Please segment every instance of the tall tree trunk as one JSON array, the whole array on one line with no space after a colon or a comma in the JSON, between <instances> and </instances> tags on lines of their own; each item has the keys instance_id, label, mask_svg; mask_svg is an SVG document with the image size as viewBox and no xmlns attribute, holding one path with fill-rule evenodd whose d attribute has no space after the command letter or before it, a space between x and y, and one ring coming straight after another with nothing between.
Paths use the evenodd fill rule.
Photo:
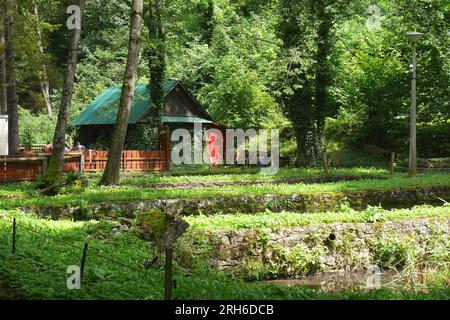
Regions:
<instances>
[{"instance_id":1,"label":"tall tree trunk","mask_svg":"<svg viewBox=\"0 0 450 320\"><path fill-rule=\"evenodd\" d=\"M50 96L50 88L47 71L47 67L44 65L42 66L43 70L43 74L41 80L40 78L41 89L46 107L48 115L51 116L53 115L52 106Z\"/></svg>"},{"instance_id":2,"label":"tall tree trunk","mask_svg":"<svg viewBox=\"0 0 450 320\"><path fill-rule=\"evenodd\" d=\"M53 141L53 153L50 159L48 167L48 174L47 178L48 182L52 184L58 181L62 174L65 146L65 137L68 118L72 99L76 66L78 57L78 52L81 36L81 29L75 29L73 32L73 36L69 50L64 83L60 107ZM79 0L80 14L81 14L80 18L82 22L85 5L85 0Z\"/></svg>"},{"instance_id":3,"label":"tall tree trunk","mask_svg":"<svg viewBox=\"0 0 450 320\"><path fill-rule=\"evenodd\" d=\"M16 7L14 0L7 0L6 3L5 30L5 57L6 63L7 85L7 105L9 121L8 119L9 137L9 154L13 155L17 153L19 149L19 133L18 116L17 93L16 73L15 56L15 50L14 21L14 15Z\"/></svg>"},{"instance_id":4,"label":"tall tree trunk","mask_svg":"<svg viewBox=\"0 0 450 320\"><path fill-rule=\"evenodd\" d=\"M6 71L5 48L5 4L2 2L0 5L0 114L7 114L7 100Z\"/></svg>"},{"instance_id":5,"label":"tall tree trunk","mask_svg":"<svg viewBox=\"0 0 450 320\"><path fill-rule=\"evenodd\" d=\"M289 99L287 103L288 113L293 123L295 134L297 148L296 157L296 165L299 167L304 167L314 161L311 159L314 155L311 151L311 136L313 129L313 122L312 124L313 116L313 90L311 81L304 79L297 79L304 85L300 88L293 88L294 94Z\"/></svg>"},{"instance_id":6,"label":"tall tree trunk","mask_svg":"<svg viewBox=\"0 0 450 320\"><path fill-rule=\"evenodd\" d=\"M332 24L331 17L327 14L325 5L323 0L317 1L318 18L320 22L318 32L318 48L316 62L317 60L316 81L316 90L315 95L316 99L315 116L316 125L315 140L315 150L318 154L322 154L324 146L324 131L326 114L329 108L328 94L327 90L330 83L330 62L328 61L331 48L331 43L330 39Z\"/></svg>"},{"instance_id":7,"label":"tall tree trunk","mask_svg":"<svg viewBox=\"0 0 450 320\"><path fill-rule=\"evenodd\" d=\"M130 134L126 143L130 148L141 150L159 150L161 141L160 130L162 123L162 114L164 102L164 91L162 86L165 72L165 40L160 12L159 0L147 0L147 9L144 18L144 23L148 30L148 40L147 45L144 50L143 56L147 60L149 68L149 90L151 94L150 99L151 111L134 129Z\"/></svg>"},{"instance_id":8,"label":"tall tree trunk","mask_svg":"<svg viewBox=\"0 0 450 320\"><path fill-rule=\"evenodd\" d=\"M293 57L292 61L287 66L287 71L286 81L292 92L284 97L286 110L294 128L297 149L296 152L296 165L299 167L305 166L313 161L314 154L311 150L311 137L314 130L314 89L315 89L313 80L309 78L307 72L303 71L303 66ZM309 54L309 49L303 44L308 42L308 28L303 24L298 22L299 10L298 3L291 0L280 0L280 9L281 18L278 27L278 32L280 37L283 41L283 48L286 53L293 49L297 50L301 49L305 55Z\"/></svg>"},{"instance_id":9,"label":"tall tree trunk","mask_svg":"<svg viewBox=\"0 0 450 320\"><path fill-rule=\"evenodd\" d=\"M114 128L107 164L99 185L118 185L120 177L120 169L122 152L128 125L128 121L133 101L139 61L139 57L141 29L143 14L143 0L133 0L131 16L131 22L129 39L128 56L126 70L124 76L123 85L117 119Z\"/></svg>"},{"instance_id":10,"label":"tall tree trunk","mask_svg":"<svg viewBox=\"0 0 450 320\"><path fill-rule=\"evenodd\" d=\"M303 130L297 129L296 130L296 147L297 145L296 152L296 165L298 168L306 166L306 154L305 150L306 142L306 138Z\"/></svg>"},{"instance_id":11,"label":"tall tree trunk","mask_svg":"<svg viewBox=\"0 0 450 320\"><path fill-rule=\"evenodd\" d=\"M43 44L41 30L40 32L39 25L37 30L38 38L38 44L40 53L42 60L42 76L40 76L40 80L42 95L43 93L44 101L46 106L47 112L51 117L52 113L52 106L50 96L50 87L48 77L47 67L45 63L45 57ZM34 14L38 22L39 20L39 15L38 8L36 2L34 4Z\"/></svg>"},{"instance_id":12,"label":"tall tree trunk","mask_svg":"<svg viewBox=\"0 0 450 320\"><path fill-rule=\"evenodd\" d=\"M159 0L149 0L149 10L147 18L147 25L151 42L150 46L146 50L146 56L148 60L150 75L150 80L149 85L151 93L151 98L152 106L155 111L150 125L155 133L154 142L150 149L160 149L160 130L162 123L162 116L164 101L164 91L162 86L164 77L165 67L165 37L163 31L162 22L160 13Z\"/></svg>"},{"instance_id":13,"label":"tall tree trunk","mask_svg":"<svg viewBox=\"0 0 450 320\"><path fill-rule=\"evenodd\" d=\"M202 39L206 44L211 45L212 40L214 32L214 4L213 0L208 0L197 4L198 8L198 12L201 14L200 19L200 23L202 30Z\"/></svg>"}]
</instances>

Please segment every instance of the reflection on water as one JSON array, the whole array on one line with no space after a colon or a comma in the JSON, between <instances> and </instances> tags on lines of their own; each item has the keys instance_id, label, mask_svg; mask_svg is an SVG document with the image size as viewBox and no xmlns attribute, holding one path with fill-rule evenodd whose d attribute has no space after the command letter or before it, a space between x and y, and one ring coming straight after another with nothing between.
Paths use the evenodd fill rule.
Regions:
<instances>
[{"instance_id":1,"label":"reflection on water","mask_svg":"<svg viewBox=\"0 0 450 320\"><path fill-rule=\"evenodd\" d=\"M320 274L293 279L287 279L264 281L265 284L280 285L291 287L300 285L327 292L333 292L351 289L360 289L365 290L385 288L397 289L401 289L404 284L400 279L396 270L382 271L379 268L375 267L362 271L339 271Z\"/></svg>"}]
</instances>

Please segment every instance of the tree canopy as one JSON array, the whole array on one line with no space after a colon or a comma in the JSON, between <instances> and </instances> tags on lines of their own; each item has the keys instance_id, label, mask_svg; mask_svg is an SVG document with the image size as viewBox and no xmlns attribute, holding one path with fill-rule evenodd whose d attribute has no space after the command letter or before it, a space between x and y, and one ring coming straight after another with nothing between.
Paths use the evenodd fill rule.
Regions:
<instances>
[{"instance_id":1,"label":"tree canopy","mask_svg":"<svg viewBox=\"0 0 450 320\"><path fill-rule=\"evenodd\" d=\"M346 1L328 0L313 1L259 0L147 0L153 10L145 13L145 24L137 82L151 85L156 88L159 82L172 78L180 79L217 121L229 127L248 128L278 128L282 130L283 150L303 164L313 164L323 148L362 148L365 143L407 154L408 129L411 47L404 34L411 29L427 34L418 45L418 139L431 141L419 147L419 156L449 155L450 113L449 100L450 56L449 43L450 8L445 0ZM66 27L68 0L23 0L18 3L14 14L16 45L17 93L20 114L56 118L61 98L71 33ZM131 1L113 0L87 0L70 117L75 117L107 87L121 85L126 62ZM36 143L52 134L29 136L30 124L20 119L20 142L31 140ZM50 101L46 101L45 87L47 81ZM69 128L69 133L76 134L76 128ZM50 124L45 130L54 131Z\"/></svg>"}]
</instances>

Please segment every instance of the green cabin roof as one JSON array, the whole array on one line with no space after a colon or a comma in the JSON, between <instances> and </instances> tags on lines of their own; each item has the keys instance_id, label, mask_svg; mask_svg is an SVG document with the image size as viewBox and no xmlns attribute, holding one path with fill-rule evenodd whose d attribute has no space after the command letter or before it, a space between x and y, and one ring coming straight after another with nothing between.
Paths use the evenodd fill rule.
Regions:
<instances>
[{"instance_id":1,"label":"green cabin roof","mask_svg":"<svg viewBox=\"0 0 450 320\"><path fill-rule=\"evenodd\" d=\"M213 123L213 121L198 117L178 116L162 116L162 122L165 123Z\"/></svg>"},{"instance_id":2,"label":"green cabin roof","mask_svg":"<svg viewBox=\"0 0 450 320\"><path fill-rule=\"evenodd\" d=\"M70 124L75 126L92 125L111 125L115 124L121 95L121 88L117 87L111 87L102 92L76 119L70 122ZM129 118L129 124L135 124L150 111L150 93L147 85L138 84L135 89L135 94L131 111ZM197 117L185 117L163 116L162 122L196 122L211 123L212 121L207 120ZM175 80L170 80L163 84L164 93L165 95L171 91L180 81Z\"/></svg>"}]
</instances>

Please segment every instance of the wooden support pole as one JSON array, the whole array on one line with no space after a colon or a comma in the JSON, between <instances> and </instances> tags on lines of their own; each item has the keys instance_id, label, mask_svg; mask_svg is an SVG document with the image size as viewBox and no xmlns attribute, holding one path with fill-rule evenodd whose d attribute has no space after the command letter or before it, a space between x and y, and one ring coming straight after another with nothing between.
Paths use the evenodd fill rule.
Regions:
<instances>
[{"instance_id":1,"label":"wooden support pole","mask_svg":"<svg viewBox=\"0 0 450 320\"><path fill-rule=\"evenodd\" d=\"M391 157L389 167L391 175L392 174L395 172L395 153L393 152L391 152Z\"/></svg>"},{"instance_id":2,"label":"wooden support pole","mask_svg":"<svg viewBox=\"0 0 450 320\"><path fill-rule=\"evenodd\" d=\"M86 258L88 250L88 243L85 243L84 246L81 260L80 273L80 285L82 284L85 267Z\"/></svg>"},{"instance_id":3,"label":"wooden support pole","mask_svg":"<svg viewBox=\"0 0 450 320\"><path fill-rule=\"evenodd\" d=\"M80 168L79 172L82 174L84 173L85 165L85 159L84 154L81 154L80 159Z\"/></svg>"},{"instance_id":4,"label":"wooden support pole","mask_svg":"<svg viewBox=\"0 0 450 320\"><path fill-rule=\"evenodd\" d=\"M12 240L12 253L15 254L16 252L16 218L13 218L13 223Z\"/></svg>"},{"instance_id":5,"label":"wooden support pole","mask_svg":"<svg viewBox=\"0 0 450 320\"><path fill-rule=\"evenodd\" d=\"M166 248L165 253L165 300L171 300L172 298L172 290L173 286L172 275L172 266L173 252L173 248L169 247L171 248Z\"/></svg>"}]
</instances>

